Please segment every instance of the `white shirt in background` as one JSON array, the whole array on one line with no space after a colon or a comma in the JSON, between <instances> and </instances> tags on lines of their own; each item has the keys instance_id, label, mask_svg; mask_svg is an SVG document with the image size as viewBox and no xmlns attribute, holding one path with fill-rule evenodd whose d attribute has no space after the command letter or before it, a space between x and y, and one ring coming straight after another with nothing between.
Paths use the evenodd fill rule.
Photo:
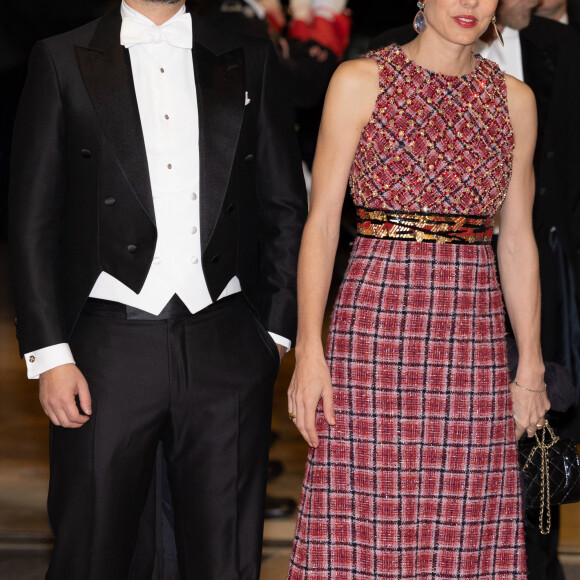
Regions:
<instances>
[{"instance_id":1,"label":"white shirt in background","mask_svg":"<svg viewBox=\"0 0 580 580\"><path fill-rule=\"evenodd\" d=\"M503 72L523 81L523 64L519 31L511 28L505 27L502 32L504 43L503 48L497 38L490 44L485 43L480 40L477 41L474 47L474 52L478 53L482 56L496 63ZM499 214L495 216L494 225L494 233L499 234L500 223Z\"/></svg>"},{"instance_id":2,"label":"white shirt in background","mask_svg":"<svg viewBox=\"0 0 580 580\"><path fill-rule=\"evenodd\" d=\"M496 38L490 45L481 41L477 41L474 47L474 51L484 57L498 64L502 71L516 78L523 82L523 64L519 31L511 28L505 27L502 32L504 43L503 48Z\"/></svg>"}]
</instances>

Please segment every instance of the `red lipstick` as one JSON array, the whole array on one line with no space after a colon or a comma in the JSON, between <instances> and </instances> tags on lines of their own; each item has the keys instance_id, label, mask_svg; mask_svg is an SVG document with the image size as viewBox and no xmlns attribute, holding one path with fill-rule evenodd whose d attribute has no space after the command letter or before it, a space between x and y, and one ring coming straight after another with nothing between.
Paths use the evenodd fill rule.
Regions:
<instances>
[{"instance_id":1,"label":"red lipstick","mask_svg":"<svg viewBox=\"0 0 580 580\"><path fill-rule=\"evenodd\" d=\"M473 28L477 24L478 20L477 18L471 15L458 15L453 18L458 25L464 28Z\"/></svg>"}]
</instances>

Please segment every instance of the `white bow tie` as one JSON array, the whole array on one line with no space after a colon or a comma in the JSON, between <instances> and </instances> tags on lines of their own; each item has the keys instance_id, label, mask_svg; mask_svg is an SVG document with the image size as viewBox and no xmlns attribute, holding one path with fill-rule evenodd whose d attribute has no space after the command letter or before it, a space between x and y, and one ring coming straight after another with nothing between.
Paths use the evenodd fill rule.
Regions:
<instances>
[{"instance_id":1,"label":"white bow tie","mask_svg":"<svg viewBox=\"0 0 580 580\"><path fill-rule=\"evenodd\" d=\"M184 13L159 26L152 23L150 24L128 15L122 20L120 43L127 48L140 44L145 44L152 43L157 44L163 42L179 48L192 49L192 21L189 13Z\"/></svg>"}]
</instances>

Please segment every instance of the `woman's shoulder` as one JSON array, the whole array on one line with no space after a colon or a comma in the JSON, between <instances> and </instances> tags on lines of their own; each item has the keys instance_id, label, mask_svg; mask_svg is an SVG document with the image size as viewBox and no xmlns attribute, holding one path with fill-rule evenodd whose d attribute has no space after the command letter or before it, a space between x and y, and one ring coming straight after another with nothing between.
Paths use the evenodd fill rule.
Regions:
<instances>
[{"instance_id":1,"label":"woman's shoulder","mask_svg":"<svg viewBox=\"0 0 580 580\"><path fill-rule=\"evenodd\" d=\"M335 72L332 79L331 84L334 88L338 88L355 91L366 86L371 86L375 87L377 85L378 69L376 62L365 56L361 57L341 63Z\"/></svg>"},{"instance_id":2,"label":"woman's shoulder","mask_svg":"<svg viewBox=\"0 0 580 580\"><path fill-rule=\"evenodd\" d=\"M397 45L390 45L376 50L372 50L354 59L342 63L335 72L333 78L333 82L342 86L355 88L359 84L376 86L377 82L383 63L388 62L393 51Z\"/></svg>"},{"instance_id":3,"label":"woman's shoulder","mask_svg":"<svg viewBox=\"0 0 580 580\"><path fill-rule=\"evenodd\" d=\"M507 96L507 102L511 124L513 128L516 143L524 141L535 143L535 135L537 124L537 110L535 96L531 88L525 83L510 75L505 74L505 80Z\"/></svg>"},{"instance_id":4,"label":"woman's shoulder","mask_svg":"<svg viewBox=\"0 0 580 580\"><path fill-rule=\"evenodd\" d=\"M535 97L533 91L530 86L509 74L504 74L508 100L513 103L515 107L529 108L533 106L535 110Z\"/></svg>"},{"instance_id":5,"label":"woman's shoulder","mask_svg":"<svg viewBox=\"0 0 580 580\"><path fill-rule=\"evenodd\" d=\"M340 119L353 118L357 125L357 131L367 122L374 108L376 100L380 90L379 68L376 62L366 56L343 62L334 73L329 86L326 99L325 110L330 113L335 112Z\"/></svg>"}]
</instances>

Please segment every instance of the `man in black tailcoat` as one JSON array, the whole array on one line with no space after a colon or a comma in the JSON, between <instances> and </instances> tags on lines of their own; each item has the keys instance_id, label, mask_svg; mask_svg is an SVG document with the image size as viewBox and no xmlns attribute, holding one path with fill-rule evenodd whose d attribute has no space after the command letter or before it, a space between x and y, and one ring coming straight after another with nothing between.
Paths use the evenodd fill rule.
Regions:
<instances>
[{"instance_id":1,"label":"man in black tailcoat","mask_svg":"<svg viewBox=\"0 0 580 580\"><path fill-rule=\"evenodd\" d=\"M272 387L283 354L294 339L296 324L296 262L307 204L292 120L279 83L276 56L269 42L236 35L185 11L184 0L125 0L119 9L79 29L38 43L33 51L14 131L10 211L11 260L20 347L30 378L40 377L40 400L51 421L51 474L48 507L55 543L47 578L62 580L147 578L149 562L139 561L139 573L130 572L138 525L152 478L158 444L163 446L175 508L175 526L180 574L183 580L259 580L263 507L270 426Z\"/></svg>"}]
</instances>

